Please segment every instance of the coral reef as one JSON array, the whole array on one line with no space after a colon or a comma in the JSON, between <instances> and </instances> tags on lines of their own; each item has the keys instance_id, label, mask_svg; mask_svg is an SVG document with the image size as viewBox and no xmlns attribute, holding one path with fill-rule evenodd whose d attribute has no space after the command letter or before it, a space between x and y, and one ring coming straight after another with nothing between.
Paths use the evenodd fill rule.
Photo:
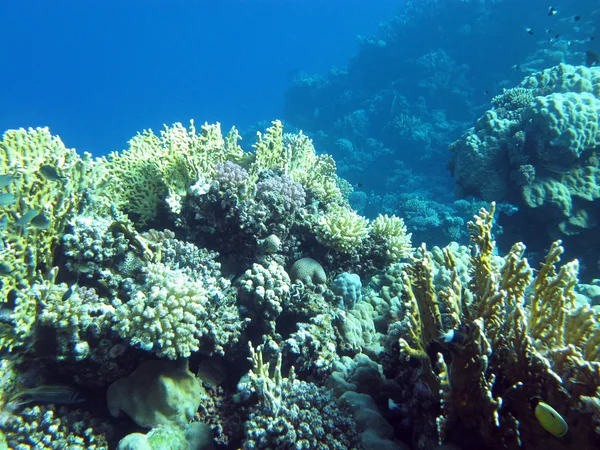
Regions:
<instances>
[{"instance_id":1,"label":"coral reef","mask_svg":"<svg viewBox=\"0 0 600 450\"><path fill-rule=\"evenodd\" d=\"M501 266L493 263L494 242L491 233L494 203L490 211L482 210L469 225L474 251L469 264L469 281L465 286L461 281L451 252L444 251L445 265L454 274L450 286L436 290L433 281L431 256L425 250L405 274L405 294L407 313L399 342L400 353L403 357L421 362L423 380L440 403L441 411L436 421L439 442L454 438L456 428L471 428L478 431L472 438L488 448L523 448L540 446L557 449L598 445L600 437L593 430L597 425L585 406L593 403L600 380L597 348L600 332L597 315L587 306L578 308L574 303L574 287L577 283L577 261L558 266L563 249L558 241L553 245L536 276L523 257L524 244L515 244ZM555 409L570 426L571 443L559 441L544 429L534 414L531 403L536 397Z\"/></svg>"},{"instance_id":2,"label":"coral reef","mask_svg":"<svg viewBox=\"0 0 600 450\"><path fill-rule=\"evenodd\" d=\"M529 220L536 224L532 229L545 228L553 239L562 239L589 264L595 264L596 255L589 253L590 239L597 241L591 231L598 223L600 191L597 181L599 167L598 148L600 141L598 122L600 115L600 68L561 64L526 77L518 87L506 91L494 100L494 108L486 112L468 132L451 145L452 157L451 166L458 195L476 195L487 201L509 201L519 207L519 213L506 220L513 228ZM531 241L537 241L533 235Z\"/></svg>"},{"instance_id":3,"label":"coral reef","mask_svg":"<svg viewBox=\"0 0 600 450\"><path fill-rule=\"evenodd\" d=\"M304 134L284 134L282 122L276 121L258 137L254 152L243 152L235 130L223 138L218 125L186 129L179 124L166 128L159 137L148 131L131 140L129 149L95 161L65 149L47 130L8 132L3 143L2 214L8 217L2 236L2 282L0 392L0 422L10 448L161 448L166 440L174 448L354 448L427 449L442 443L485 448L534 448L541 441L549 450L598 444L599 342L596 282L579 285L576 261L560 266L561 244L553 245L539 271L534 272L524 257L525 246L516 243L506 257L498 257L492 235L493 211L482 210L468 227L471 249L457 242L444 247L413 249L409 223L389 211L370 220L352 209L347 199L354 188L338 177L331 156L317 154L311 140ZM37 141L52 149L24 168L8 158L17 150L37 154ZM503 109L527 103L523 91L496 101ZM461 219L472 211L473 203L453 205ZM38 192L51 205L42 210L32 203ZM558 429L536 419L561 416ZM118 177L107 187L107 177Z\"/></svg>"}]
</instances>

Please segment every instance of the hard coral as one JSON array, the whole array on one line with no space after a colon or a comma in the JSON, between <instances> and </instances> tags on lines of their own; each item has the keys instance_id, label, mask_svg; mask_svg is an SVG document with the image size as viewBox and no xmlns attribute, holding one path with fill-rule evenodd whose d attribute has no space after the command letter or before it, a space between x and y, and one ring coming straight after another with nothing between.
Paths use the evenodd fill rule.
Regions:
<instances>
[{"instance_id":1,"label":"hard coral","mask_svg":"<svg viewBox=\"0 0 600 450\"><path fill-rule=\"evenodd\" d=\"M405 319L405 337L399 340L401 355L421 363L424 379L433 393L440 393L441 414L436 420L440 443L457 427L469 425L477 428L479 437L488 448L517 449L538 448L565 449L575 445L581 448L593 448L600 445L600 435L594 433L595 422L582 402L592 404L600 384L600 355L597 349L600 342L599 316L587 307L579 308L574 304L578 265L576 260L557 268L563 250L559 242L552 245L545 260L535 277L524 256L524 244L515 244L500 267L493 260L495 244L491 234L494 206L489 212L482 210L469 227L473 248L470 262L468 286L463 285L455 268L456 264L451 252L444 252L445 266L453 274L450 285L436 293L434 286L431 256L426 250L405 275L405 293L407 312ZM530 399L538 397L554 408L570 425L570 443L558 440L542 428L531 407ZM429 354L434 343L442 346L433 363Z\"/></svg>"},{"instance_id":2,"label":"hard coral","mask_svg":"<svg viewBox=\"0 0 600 450\"><path fill-rule=\"evenodd\" d=\"M36 312L37 298L24 294L39 278L38 270L51 268L53 262L54 252L67 223L77 212L88 187L92 187L94 183L91 157L87 153L83 158L73 149L66 148L59 137L52 135L48 128L8 130L0 142L0 173L9 179L4 191L3 219L6 223L0 248L0 256L5 271L10 271L10 276L3 276L0 291L0 305L13 304L15 300L8 300L17 293L16 306L8 308L14 311L10 320L15 326L3 325L0 334L0 348L11 349L27 341ZM40 219L41 226L34 226L34 218Z\"/></svg>"},{"instance_id":3,"label":"hard coral","mask_svg":"<svg viewBox=\"0 0 600 450\"><path fill-rule=\"evenodd\" d=\"M319 217L316 224L316 234L317 240L327 247L345 253L352 253L357 251L363 242L368 236L369 229L368 227L369 221L348 208L336 205L332 205L327 212Z\"/></svg>"}]
</instances>

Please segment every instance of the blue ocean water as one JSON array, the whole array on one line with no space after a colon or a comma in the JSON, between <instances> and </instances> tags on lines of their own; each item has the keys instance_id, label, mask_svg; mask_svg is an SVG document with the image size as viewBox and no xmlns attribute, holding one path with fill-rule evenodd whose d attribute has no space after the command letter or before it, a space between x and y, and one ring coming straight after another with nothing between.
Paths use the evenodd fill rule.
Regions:
<instances>
[{"instance_id":1,"label":"blue ocean water","mask_svg":"<svg viewBox=\"0 0 600 450\"><path fill-rule=\"evenodd\" d=\"M72 146L99 155L125 148L127 140L138 131L147 128L160 129L163 123L185 122L194 117L198 123L221 121L225 128L235 125L242 129L260 121L269 121L281 117L285 89L295 71L325 72L332 65L343 65L356 49L355 34L374 34L379 23L393 14L397 8L396 1L384 0L372 4L364 1L237 0L211 1L154 1L92 2L35 0L30 2L4 2L0 7L4 24L0 30L0 37L5 66L0 75L0 95L3 100L0 128L5 129L23 126L48 126Z\"/></svg>"},{"instance_id":2,"label":"blue ocean water","mask_svg":"<svg viewBox=\"0 0 600 450\"><path fill-rule=\"evenodd\" d=\"M21 1L0 4L0 128L4 133L0 142L0 449L281 450L592 450L600 448L600 7L590 0L205 0Z\"/></svg>"}]
</instances>

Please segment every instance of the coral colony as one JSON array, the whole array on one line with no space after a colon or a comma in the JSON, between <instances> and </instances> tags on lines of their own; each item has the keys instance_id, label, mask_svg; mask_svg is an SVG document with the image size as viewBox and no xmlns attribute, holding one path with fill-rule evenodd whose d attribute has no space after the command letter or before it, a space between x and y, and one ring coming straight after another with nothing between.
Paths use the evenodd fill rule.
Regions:
<instances>
[{"instance_id":1,"label":"coral colony","mask_svg":"<svg viewBox=\"0 0 600 450\"><path fill-rule=\"evenodd\" d=\"M500 255L494 238L495 203L518 191L524 208L537 208L555 237L596 226L592 205L600 196L600 129L600 68L561 65L527 76L522 83L498 96L472 129L451 145L451 166L458 189L490 201L466 225L470 246L449 243L444 248L413 244L403 218L387 214L368 220L350 207L351 185L337 175L333 157L317 152L307 135L286 133L277 120L245 152L235 127L224 136L219 124L165 126L159 134L147 129L130 140L127 149L96 159L68 148L46 128L8 130L0 142L0 249L1 449L200 449L223 448L266 449L600 449L600 318L578 281L579 261L561 261L564 250L559 239L551 245L540 265L528 262L522 242Z\"/></svg>"}]
</instances>

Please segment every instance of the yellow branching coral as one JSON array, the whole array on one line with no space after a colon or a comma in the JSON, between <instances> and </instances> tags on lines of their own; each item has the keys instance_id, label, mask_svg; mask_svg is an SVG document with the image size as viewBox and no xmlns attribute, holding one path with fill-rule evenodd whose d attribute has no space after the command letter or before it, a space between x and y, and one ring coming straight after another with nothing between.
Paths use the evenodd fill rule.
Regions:
<instances>
[{"instance_id":1,"label":"yellow branching coral","mask_svg":"<svg viewBox=\"0 0 600 450\"><path fill-rule=\"evenodd\" d=\"M267 170L272 169L284 171L290 158L290 149L283 146L283 124L278 120L272 122L272 127L268 128L264 135L257 131L257 141L253 146L255 149L255 159L252 172L253 174L260 170Z\"/></svg>"},{"instance_id":2,"label":"yellow branching coral","mask_svg":"<svg viewBox=\"0 0 600 450\"><path fill-rule=\"evenodd\" d=\"M270 414L277 415L282 405L283 387L282 389L284 379L281 373L282 359L281 351L277 353L277 361L271 376L270 363L263 362L262 346L258 346L257 351L255 351L250 341L249 346L250 355L249 359L253 366L248 375L264 407ZM291 366L289 378L292 382L295 378L295 374L293 366Z\"/></svg>"},{"instance_id":3,"label":"yellow branching coral","mask_svg":"<svg viewBox=\"0 0 600 450\"><path fill-rule=\"evenodd\" d=\"M59 137L52 135L48 128L8 130L0 143L0 174L3 178L1 219L6 222L0 243L0 253L2 264L2 285L0 289L0 304L13 304L11 319L15 326L3 324L0 333L0 348L11 349L25 340L35 322L37 302L30 289L52 265L54 250L67 222L78 210L86 189L93 183L92 174L94 170L90 155L86 154L82 157L73 149L66 148Z\"/></svg>"},{"instance_id":4,"label":"yellow branching coral","mask_svg":"<svg viewBox=\"0 0 600 450\"><path fill-rule=\"evenodd\" d=\"M283 134L283 126L280 120L272 121L272 126L268 128L265 134L257 133L259 141L254 145L255 151L255 160L250 171L253 178L262 170L277 170L289 176L293 181L298 182L304 187L313 191L318 199L325 203L342 202L342 194L338 184L335 162L329 154L317 155L311 140L301 132L297 135L289 134Z\"/></svg>"},{"instance_id":5,"label":"yellow branching coral","mask_svg":"<svg viewBox=\"0 0 600 450\"><path fill-rule=\"evenodd\" d=\"M406 273L407 320L412 326L400 343L400 350L407 357L418 357L422 362L425 379L433 391L440 394L442 414L437 420L440 442L454 425L475 427L490 449L549 448L556 449L579 448L596 448L600 442L598 411L600 379L600 328L598 314L588 307L576 308L574 301L574 288L577 283L577 260L558 267L563 250L558 241L552 245L544 262L535 276L524 256L525 246L520 243L514 245L501 265L494 261L493 254L495 245L491 235L494 204L489 212L482 210L468 226L473 244L469 285L463 287L456 273L449 285L436 292L431 280L433 267L426 251L422 250L423 257L415 261ZM553 428L539 422L531 405L534 399L547 410L561 416L568 425L569 442L559 440L546 430ZM447 350L443 357L440 353L434 365L425 351L435 340ZM446 268L452 269L454 260L448 251L444 255Z\"/></svg>"},{"instance_id":6,"label":"yellow branching coral","mask_svg":"<svg viewBox=\"0 0 600 450\"><path fill-rule=\"evenodd\" d=\"M224 139L219 124L212 125L204 124L198 132L192 120L188 131L181 123L176 123L171 127L165 126L158 137L151 129L140 133L129 141L129 148L121 152L114 152L102 160L105 167L105 179L110 181L104 189L104 195L112 200L114 206L132 215L137 223L146 224L156 216L160 202L169 198L171 207L176 210L180 201L186 194L187 189L201 178L208 179L213 176L216 165L228 160L237 161L242 158L243 152L237 143L239 135L234 127Z\"/></svg>"},{"instance_id":7,"label":"yellow branching coral","mask_svg":"<svg viewBox=\"0 0 600 450\"><path fill-rule=\"evenodd\" d=\"M370 237L374 238L376 244L380 244L383 248L386 258L390 262L395 262L400 259L407 257L412 253L413 249L411 243L411 238L412 234L407 232L403 219L394 215L390 216L381 214L371 223Z\"/></svg>"},{"instance_id":8,"label":"yellow branching coral","mask_svg":"<svg viewBox=\"0 0 600 450\"><path fill-rule=\"evenodd\" d=\"M317 240L326 246L338 251L345 253L351 253L357 250L362 243L368 236L368 227L369 221L348 208L333 204L328 211L317 219L316 228L316 234Z\"/></svg>"}]
</instances>

